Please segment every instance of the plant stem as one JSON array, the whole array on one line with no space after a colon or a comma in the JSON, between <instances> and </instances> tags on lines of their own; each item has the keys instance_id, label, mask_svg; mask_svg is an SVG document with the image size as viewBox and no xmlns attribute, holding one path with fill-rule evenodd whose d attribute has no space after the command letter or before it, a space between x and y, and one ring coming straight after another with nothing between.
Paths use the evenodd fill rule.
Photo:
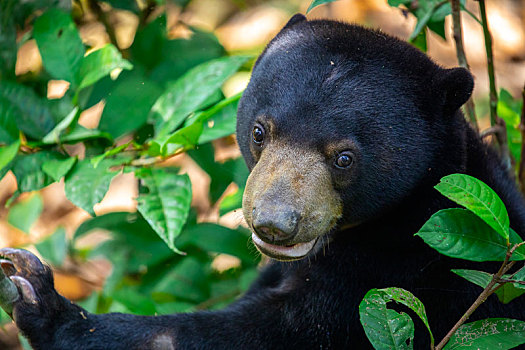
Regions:
<instances>
[{"instance_id":1,"label":"plant stem","mask_svg":"<svg viewBox=\"0 0 525 350\"><path fill-rule=\"evenodd\" d=\"M447 343L454 334L466 321L479 306L492 294L506 283L505 281L501 280L501 278L515 263L515 261L509 263L510 258L516 249L525 244L525 241L508 248L505 258L497 273L493 276L491 280L482 292L460 319L441 341L433 350L441 350ZM499 284L496 288L492 288L497 284Z\"/></svg>"},{"instance_id":2,"label":"plant stem","mask_svg":"<svg viewBox=\"0 0 525 350\"><path fill-rule=\"evenodd\" d=\"M464 48L462 37L461 13L460 4L460 0L450 0L452 11L454 40L456 45L456 52L459 65L462 67L470 70L465 53ZM476 131L479 131L473 98L472 99L472 95L466 103L465 108L467 116L471 124Z\"/></svg>"},{"instance_id":3,"label":"plant stem","mask_svg":"<svg viewBox=\"0 0 525 350\"><path fill-rule=\"evenodd\" d=\"M512 168L512 161L507 142L507 134L505 121L497 116L498 97L496 88L492 38L488 25L488 22L486 13L485 0L477 0L479 4L484 37L487 60L487 67L489 79L490 99L490 117L492 126L496 125L500 126L499 132L495 134L498 143L500 147L500 152L503 162L507 169Z\"/></svg>"},{"instance_id":4,"label":"plant stem","mask_svg":"<svg viewBox=\"0 0 525 350\"><path fill-rule=\"evenodd\" d=\"M129 162L127 165L136 166L149 166L164 162L165 161L169 159L179 155L183 153L187 150L186 148L182 148L167 156L163 157L157 157L143 158L135 159Z\"/></svg>"},{"instance_id":5,"label":"plant stem","mask_svg":"<svg viewBox=\"0 0 525 350\"><path fill-rule=\"evenodd\" d=\"M478 0L481 16L482 25L483 29L486 53L487 57L487 66L489 79L490 91L490 111L491 125L495 125L497 121L497 106L498 98L496 89L494 69L494 65L492 45L492 37L488 25L487 17L486 13L485 0Z\"/></svg>"},{"instance_id":6,"label":"plant stem","mask_svg":"<svg viewBox=\"0 0 525 350\"><path fill-rule=\"evenodd\" d=\"M522 139L521 150L521 158L519 166L518 178L522 193L525 193L525 136L525 85L522 91L522 104L523 102L521 113L521 117L519 127Z\"/></svg>"}]
</instances>

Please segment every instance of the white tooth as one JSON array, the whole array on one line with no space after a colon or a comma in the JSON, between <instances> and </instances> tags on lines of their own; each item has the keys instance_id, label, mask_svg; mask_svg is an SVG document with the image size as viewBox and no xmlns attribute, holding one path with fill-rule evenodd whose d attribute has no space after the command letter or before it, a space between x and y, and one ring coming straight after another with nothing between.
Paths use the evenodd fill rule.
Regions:
<instances>
[{"instance_id":1,"label":"white tooth","mask_svg":"<svg viewBox=\"0 0 525 350\"><path fill-rule=\"evenodd\" d=\"M317 238L305 243L298 243L292 246L287 247L285 246L279 246L270 244L263 241L254 233L252 233L252 239L257 248L264 254L277 258L281 257L286 258L300 258L306 255L312 249L316 242Z\"/></svg>"}]
</instances>

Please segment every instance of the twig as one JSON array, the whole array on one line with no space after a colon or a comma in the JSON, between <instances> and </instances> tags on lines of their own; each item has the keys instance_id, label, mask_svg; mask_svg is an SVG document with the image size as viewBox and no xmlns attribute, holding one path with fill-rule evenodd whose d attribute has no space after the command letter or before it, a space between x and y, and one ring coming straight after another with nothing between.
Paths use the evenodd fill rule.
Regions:
<instances>
[{"instance_id":1,"label":"twig","mask_svg":"<svg viewBox=\"0 0 525 350\"><path fill-rule=\"evenodd\" d=\"M504 260L497 273L493 276L491 280L482 292L460 319L435 348L435 350L441 350L447 343L454 334L466 321L477 308L492 294L498 289L503 286L504 282L498 282L502 279L500 278L515 264L515 260L509 263L510 258L517 248L525 244L525 242L520 242L522 243L516 244L508 249ZM499 284L496 288L492 288L497 284Z\"/></svg>"},{"instance_id":2,"label":"twig","mask_svg":"<svg viewBox=\"0 0 525 350\"><path fill-rule=\"evenodd\" d=\"M522 193L525 193L525 85L522 91L522 101L523 103L521 113L521 117L519 127L522 139L521 152L521 158L519 166L518 178Z\"/></svg>"},{"instance_id":3,"label":"twig","mask_svg":"<svg viewBox=\"0 0 525 350\"><path fill-rule=\"evenodd\" d=\"M496 125L497 126L490 127L482 131L481 131L480 135L483 139L489 136L494 136L499 132L500 126Z\"/></svg>"},{"instance_id":4,"label":"twig","mask_svg":"<svg viewBox=\"0 0 525 350\"><path fill-rule=\"evenodd\" d=\"M456 51L458 62L460 66L470 70L464 49L462 37L461 13L459 0L450 0L452 11L454 40L456 45ZM479 132L475 110L474 102L472 97L472 95L466 103L465 108L467 116L471 123L474 129Z\"/></svg>"},{"instance_id":5,"label":"twig","mask_svg":"<svg viewBox=\"0 0 525 350\"><path fill-rule=\"evenodd\" d=\"M487 66L489 79L490 91L490 111L491 125L497 124L497 106L498 98L496 89L494 69L494 65L492 45L492 37L489 29L488 24L485 5L485 0L478 0L479 5L484 36L486 53L487 57Z\"/></svg>"},{"instance_id":6,"label":"twig","mask_svg":"<svg viewBox=\"0 0 525 350\"><path fill-rule=\"evenodd\" d=\"M169 156L163 157L155 157L145 158L135 159L131 161L130 161L128 165L135 166L149 166L164 162L165 161L171 158L179 155L183 153L187 150L186 148L182 148L171 154Z\"/></svg>"},{"instance_id":7,"label":"twig","mask_svg":"<svg viewBox=\"0 0 525 350\"><path fill-rule=\"evenodd\" d=\"M487 66L489 79L490 97L490 117L492 126L497 125L502 126L499 133L495 134L498 143L500 147L500 154L504 164L508 171L512 166L512 160L507 142L507 133L504 120L498 117L497 113L498 97L496 88L494 63L492 41L492 37L488 26L488 22L486 13L485 0L477 0L479 4L484 37L487 60Z\"/></svg>"},{"instance_id":8,"label":"twig","mask_svg":"<svg viewBox=\"0 0 525 350\"><path fill-rule=\"evenodd\" d=\"M515 283L523 285L525 285L525 281L516 280L510 279L500 279L499 278L498 283Z\"/></svg>"}]
</instances>

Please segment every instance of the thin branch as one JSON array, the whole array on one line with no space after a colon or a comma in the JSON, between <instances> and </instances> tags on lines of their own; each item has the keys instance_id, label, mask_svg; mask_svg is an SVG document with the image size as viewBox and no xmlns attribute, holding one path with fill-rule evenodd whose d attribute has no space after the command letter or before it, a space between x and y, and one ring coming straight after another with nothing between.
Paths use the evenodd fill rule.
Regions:
<instances>
[{"instance_id":1,"label":"thin branch","mask_svg":"<svg viewBox=\"0 0 525 350\"><path fill-rule=\"evenodd\" d=\"M461 8L461 10L468 14L472 18L479 24L482 25L482 23L477 16L470 11L462 4L460 4Z\"/></svg>"},{"instance_id":2,"label":"thin branch","mask_svg":"<svg viewBox=\"0 0 525 350\"><path fill-rule=\"evenodd\" d=\"M492 38L488 25L488 22L486 13L485 0L477 0L479 4L484 37L487 60L487 67L489 79L490 96L490 118L492 126L499 125L502 127L499 133L496 134L496 139L500 147L500 154L504 164L508 171L512 166L512 160L507 142L507 133L504 120L498 117L497 113L498 97L496 88Z\"/></svg>"},{"instance_id":3,"label":"thin branch","mask_svg":"<svg viewBox=\"0 0 525 350\"><path fill-rule=\"evenodd\" d=\"M481 131L480 135L483 139L490 136L494 136L498 133L500 132L500 126L496 125L491 127L490 127L482 131Z\"/></svg>"},{"instance_id":4,"label":"thin branch","mask_svg":"<svg viewBox=\"0 0 525 350\"><path fill-rule=\"evenodd\" d=\"M460 66L470 70L465 53L464 48L462 37L461 13L460 4L460 0L450 0L452 11L454 40L456 45L456 51L458 62ZM465 106L466 113L469 120L474 129L479 132L475 110L474 101L471 95Z\"/></svg>"},{"instance_id":5,"label":"thin branch","mask_svg":"<svg viewBox=\"0 0 525 350\"><path fill-rule=\"evenodd\" d=\"M499 278L498 283L515 283L523 285L525 285L525 281L509 279L500 279Z\"/></svg>"},{"instance_id":6,"label":"thin branch","mask_svg":"<svg viewBox=\"0 0 525 350\"><path fill-rule=\"evenodd\" d=\"M166 161L169 159L179 155L183 153L187 150L186 148L182 148L171 154L169 156L163 157L157 157L143 158L135 159L131 161L126 165L137 166L149 166L161 163Z\"/></svg>"},{"instance_id":7,"label":"thin branch","mask_svg":"<svg viewBox=\"0 0 525 350\"><path fill-rule=\"evenodd\" d=\"M505 258L497 273L493 275L491 280L482 292L460 319L435 348L435 350L440 350L444 348L444 347L457 330L461 327L477 308L492 294L498 289L502 287L505 282L500 283L501 278L515 263L515 261L509 262L512 255L519 247L525 244L525 241L508 248ZM497 287L495 284L499 284ZM496 286L495 288L492 287Z\"/></svg>"},{"instance_id":8,"label":"thin branch","mask_svg":"<svg viewBox=\"0 0 525 350\"><path fill-rule=\"evenodd\" d=\"M498 99L495 80L494 65L492 42L492 37L488 25L487 17L486 13L485 0L478 0L480 9L482 25L483 29L487 59L487 66L489 79L490 91L490 111L491 125L497 124L497 105Z\"/></svg>"},{"instance_id":9,"label":"thin branch","mask_svg":"<svg viewBox=\"0 0 525 350\"><path fill-rule=\"evenodd\" d=\"M525 193L525 85L522 91L522 101L523 103L521 113L521 117L519 127L522 139L521 152L521 161L520 159L518 178L522 193Z\"/></svg>"}]
</instances>

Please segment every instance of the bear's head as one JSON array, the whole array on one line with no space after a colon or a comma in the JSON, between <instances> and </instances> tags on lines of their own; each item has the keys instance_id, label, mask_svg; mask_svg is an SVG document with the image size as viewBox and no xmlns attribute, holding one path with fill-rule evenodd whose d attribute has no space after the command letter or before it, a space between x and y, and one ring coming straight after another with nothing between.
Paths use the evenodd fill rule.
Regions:
<instances>
[{"instance_id":1,"label":"bear's head","mask_svg":"<svg viewBox=\"0 0 525 350\"><path fill-rule=\"evenodd\" d=\"M303 15L295 15L267 47L257 61L249 84L239 104L237 124L238 143L251 173L248 179L243 201L243 214L251 230L254 243L262 253L279 260L299 259L325 245L330 232L337 228L357 226L399 203L426 178L429 167L434 166L436 152L443 148L441 134L449 132L451 119L458 118L458 109L470 96L473 86L472 76L463 68L443 69L431 61L427 56L408 44L379 32L334 21L307 21Z\"/></svg>"}]
</instances>

